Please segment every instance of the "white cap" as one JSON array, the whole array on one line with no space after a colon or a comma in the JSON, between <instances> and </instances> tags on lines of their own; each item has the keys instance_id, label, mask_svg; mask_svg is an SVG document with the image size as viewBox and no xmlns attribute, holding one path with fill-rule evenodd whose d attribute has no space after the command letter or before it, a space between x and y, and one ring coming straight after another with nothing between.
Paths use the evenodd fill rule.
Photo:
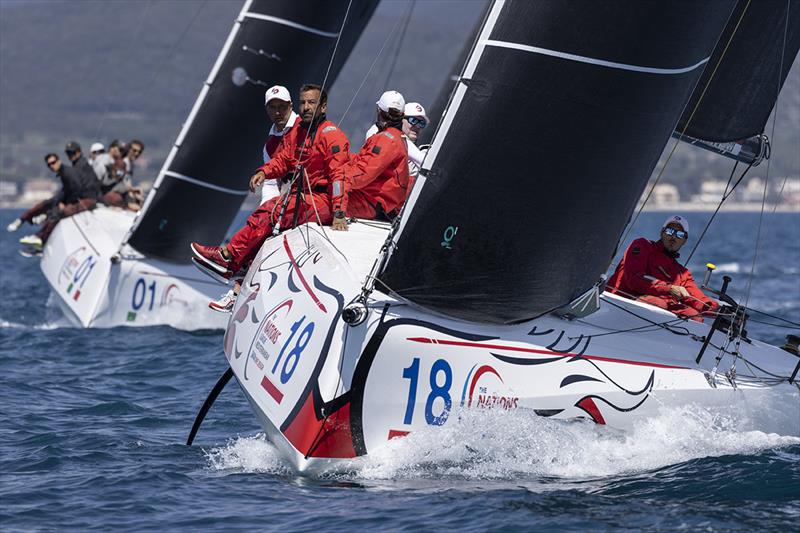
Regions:
<instances>
[{"instance_id":1,"label":"white cap","mask_svg":"<svg viewBox=\"0 0 800 533\"><path fill-rule=\"evenodd\" d=\"M291 97L287 87L276 85L271 87L265 91L265 106L273 99L278 99L287 102L292 102Z\"/></svg>"},{"instance_id":2,"label":"white cap","mask_svg":"<svg viewBox=\"0 0 800 533\"><path fill-rule=\"evenodd\" d=\"M382 111L387 112L392 109L402 112L404 111L405 103L404 97L398 91L387 91L382 94L380 98L376 103L376 104Z\"/></svg>"},{"instance_id":3,"label":"white cap","mask_svg":"<svg viewBox=\"0 0 800 533\"><path fill-rule=\"evenodd\" d=\"M424 107L420 104L416 102L410 102L405 105L404 111L404 115L408 117L421 117L428 121Z\"/></svg>"},{"instance_id":4,"label":"white cap","mask_svg":"<svg viewBox=\"0 0 800 533\"><path fill-rule=\"evenodd\" d=\"M679 215L674 215L667 218L665 222L663 223L662 228L666 228L669 224L674 223L680 225L684 231L688 234L690 230L689 229L689 224L688 220L684 217Z\"/></svg>"},{"instance_id":5,"label":"white cap","mask_svg":"<svg viewBox=\"0 0 800 533\"><path fill-rule=\"evenodd\" d=\"M105 149L104 145L102 143L96 142L91 145L90 149L90 153L104 151Z\"/></svg>"}]
</instances>

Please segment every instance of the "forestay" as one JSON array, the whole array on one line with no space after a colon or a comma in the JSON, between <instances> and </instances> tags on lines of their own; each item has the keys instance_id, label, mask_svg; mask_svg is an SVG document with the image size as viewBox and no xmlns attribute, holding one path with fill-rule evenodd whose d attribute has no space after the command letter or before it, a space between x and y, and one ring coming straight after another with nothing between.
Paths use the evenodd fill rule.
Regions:
<instances>
[{"instance_id":1,"label":"forestay","mask_svg":"<svg viewBox=\"0 0 800 533\"><path fill-rule=\"evenodd\" d=\"M128 241L135 249L149 256L180 262L189 261L188 244L193 241L215 243L221 240L247 194L249 178L259 163L269 125L264 110L264 92L267 87L277 84L285 85L294 95L302 83L323 83L341 28L342 34L327 80L328 86L333 82L377 5L377 0L353 0L350 6L345 2L318 2L311 0L247 0L203 87L185 124L164 164Z\"/></svg>"},{"instance_id":2,"label":"forestay","mask_svg":"<svg viewBox=\"0 0 800 533\"><path fill-rule=\"evenodd\" d=\"M717 45L706 69L676 129L694 138L716 142L738 141L763 133L767 120L800 47L800 3L796 0L773 0L767 1L739 0Z\"/></svg>"},{"instance_id":3,"label":"forestay","mask_svg":"<svg viewBox=\"0 0 800 533\"><path fill-rule=\"evenodd\" d=\"M395 239L396 247L379 276L379 286L421 306L454 317L477 322L513 323L539 316L565 304L595 284L608 267L618 239L732 11L734 1L690 2L501 1L495 0L423 167L428 177L418 180Z\"/></svg>"}]
</instances>

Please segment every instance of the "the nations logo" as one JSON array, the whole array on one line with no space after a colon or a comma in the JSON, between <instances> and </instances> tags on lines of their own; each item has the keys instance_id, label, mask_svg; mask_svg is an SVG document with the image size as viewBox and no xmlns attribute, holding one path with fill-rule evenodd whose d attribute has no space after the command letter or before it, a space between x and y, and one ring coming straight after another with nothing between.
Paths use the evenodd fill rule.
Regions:
<instances>
[{"instance_id":1,"label":"the nations logo","mask_svg":"<svg viewBox=\"0 0 800 533\"><path fill-rule=\"evenodd\" d=\"M470 371L464 385L461 401L461 406L471 407L474 405L478 407L513 409L518 406L519 398L510 394L509 390L499 373L491 365L475 365Z\"/></svg>"}]
</instances>

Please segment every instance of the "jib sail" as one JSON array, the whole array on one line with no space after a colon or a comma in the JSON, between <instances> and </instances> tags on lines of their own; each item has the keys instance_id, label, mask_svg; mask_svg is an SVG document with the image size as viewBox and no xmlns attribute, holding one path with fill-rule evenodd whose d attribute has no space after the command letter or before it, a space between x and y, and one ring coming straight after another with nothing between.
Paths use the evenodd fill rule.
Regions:
<instances>
[{"instance_id":1,"label":"jib sail","mask_svg":"<svg viewBox=\"0 0 800 533\"><path fill-rule=\"evenodd\" d=\"M693 2L511 1L495 0L423 166L424 177L417 182L395 239L395 247L378 279L381 287L425 308L457 318L478 322L511 323L527 320L563 306L594 285L608 267L618 239L732 11L734 1Z\"/></svg>"},{"instance_id":2,"label":"jib sail","mask_svg":"<svg viewBox=\"0 0 800 533\"><path fill-rule=\"evenodd\" d=\"M800 47L800 0L773 0L765 1L739 0L717 45L706 69L675 131L697 139L715 142L741 141L764 132L765 125Z\"/></svg>"},{"instance_id":3,"label":"jib sail","mask_svg":"<svg viewBox=\"0 0 800 533\"><path fill-rule=\"evenodd\" d=\"M327 81L328 85L333 82L377 5L377 0L353 0L348 10L348 2L318 2L310 0L247 0L224 46L170 154L164 164L128 241L137 250L149 256L180 262L189 261L188 246L190 242L216 243L222 239L247 194L249 178L260 163L261 149L268 130L267 119L263 109L265 88L277 84L285 85L294 94L304 82L323 83L341 28L342 32ZM342 30L346 12L348 20Z\"/></svg>"}]
</instances>

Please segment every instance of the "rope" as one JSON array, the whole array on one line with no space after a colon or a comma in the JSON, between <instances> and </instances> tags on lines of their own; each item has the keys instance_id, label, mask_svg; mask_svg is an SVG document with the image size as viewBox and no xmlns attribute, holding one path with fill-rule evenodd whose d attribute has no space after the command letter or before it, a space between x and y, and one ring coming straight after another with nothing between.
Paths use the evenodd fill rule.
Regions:
<instances>
[{"instance_id":1,"label":"rope","mask_svg":"<svg viewBox=\"0 0 800 533\"><path fill-rule=\"evenodd\" d=\"M691 113L680 135L682 137L684 136L702 102L707 91L717 72L742 21L750 5L750 0L748 0L747 4L743 10L720 56ZM619 250L620 244L626 240L632 230L664 173L672 157L676 151L678 145L681 141L676 138L673 146L657 176L640 207L622 238L618 241L617 248ZM687 100L684 110L688 104Z\"/></svg>"},{"instance_id":2,"label":"rope","mask_svg":"<svg viewBox=\"0 0 800 533\"><path fill-rule=\"evenodd\" d=\"M721 208L723 204L732 193L753 166L752 161L746 168L730 190L727 189L731 182L739 162L739 160L735 163L724 192L719 202L712 215L706 224L700 236L694 245L683 266L686 267L706 234L707 231Z\"/></svg>"}]
</instances>

